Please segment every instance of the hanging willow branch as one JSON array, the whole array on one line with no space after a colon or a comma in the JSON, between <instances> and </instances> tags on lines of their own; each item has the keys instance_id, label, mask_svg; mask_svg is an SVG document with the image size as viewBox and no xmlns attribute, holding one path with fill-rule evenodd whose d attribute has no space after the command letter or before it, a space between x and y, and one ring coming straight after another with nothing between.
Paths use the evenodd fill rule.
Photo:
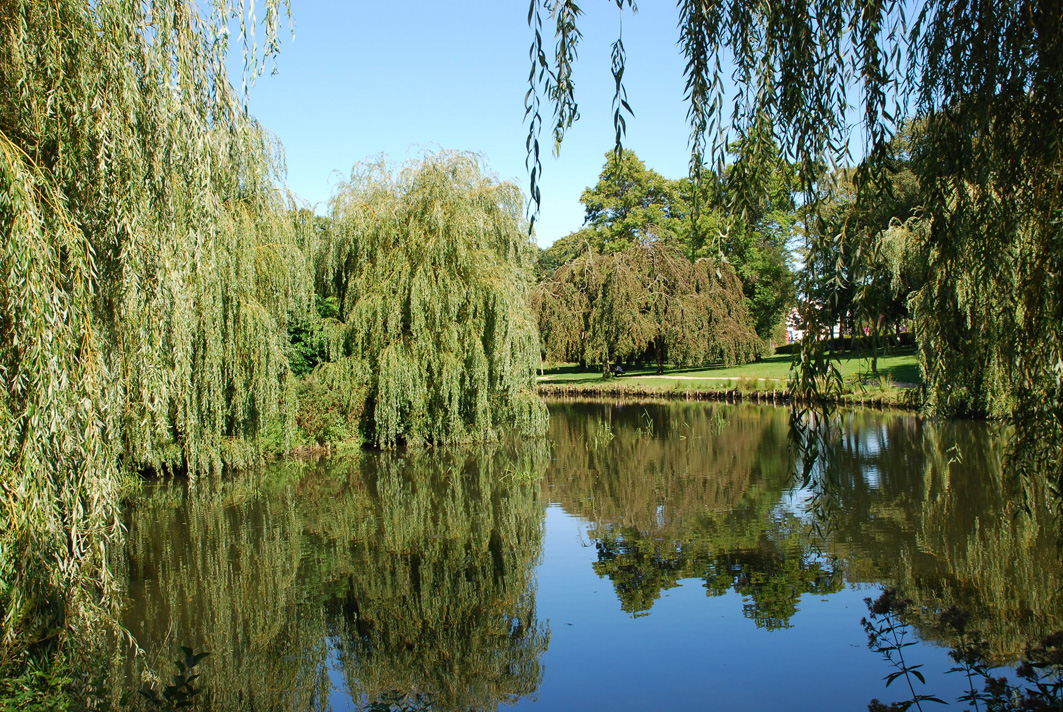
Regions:
<instances>
[{"instance_id":1,"label":"hanging willow branch","mask_svg":"<svg viewBox=\"0 0 1063 712\"><path fill-rule=\"evenodd\" d=\"M922 225L912 231L913 251L928 255L925 281L910 298L930 410L941 414L970 413L1010 418L1038 437L1020 438L1018 468L1063 486L1063 149L1063 9L1058 2L935 0L912 4L891 0L810 0L802 3L759 0L680 0L679 41L685 64L692 175L699 182L703 164L721 166L731 134L757 137L756 124L766 118L788 162L797 167L805 232L802 318L807 326L791 387L806 400L837 389L841 381L822 336L842 318L879 313L877 305L858 302L864 294L876 300L882 289L866 288L878 273L889 225L870 226L866 221L890 190L890 143L900 121L911 120L925 128L913 152L912 169L920 187ZM835 196L838 174L851 172L853 196ZM576 100L567 94L544 93L561 114ZM551 0L532 0L530 17L557 10ZM857 293L852 314L839 314L845 292ZM538 77L547 77L561 62L545 62L541 51ZM840 220L830 208L847 199L854 203ZM862 140L861 161L850 156L850 145ZM528 141L531 148L539 127L533 121ZM539 107L534 83L528 106Z\"/></svg>"},{"instance_id":2,"label":"hanging willow branch","mask_svg":"<svg viewBox=\"0 0 1063 712\"><path fill-rule=\"evenodd\" d=\"M665 360L681 364L699 364L708 361L722 361L730 365L754 358L759 343L747 309L740 282L729 264L704 258L692 263L679 249L656 242L639 243L611 255L598 254L588 245L582 254L558 269L551 278L538 284L532 294L532 306L537 315L547 359L601 364L605 371L612 362L637 360L648 354L662 369Z\"/></svg>"},{"instance_id":3,"label":"hanging willow branch","mask_svg":"<svg viewBox=\"0 0 1063 712\"><path fill-rule=\"evenodd\" d=\"M107 566L109 550L121 535L118 512L121 473L143 468L184 469L194 475L248 462L256 455L258 434L269 420L288 421L293 402L285 352L287 322L308 312L313 283L290 199L275 188L283 168L279 146L243 112L225 74L226 23L235 6L219 0L207 20L186 0L117 1L1 0L0 10L0 440L0 663L25 640L47 640L72 625L87 631L94 621L114 613L114 581ZM267 0L264 50L251 41L246 56L252 76L276 52L281 2ZM241 18L243 37L252 36L248 18Z\"/></svg>"},{"instance_id":4,"label":"hanging willow branch","mask_svg":"<svg viewBox=\"0 0 1063 712\"><path fill-rule=\"evenodd\" d=\"M369 375L366 431L370 442L383 448L402 443L445 443L494 438L503 425L527 434L542 434L546 425L546 410L533 391L539 339L526 299L534 257L522 211L522 194L516 186L485 175L478 156L444 151L393 169L384 162L356 165L349 182L340 186L331 202L332 230L329 242L319 254L317 271L322 291L339 297L349 358L364 359Z\"/></svg>"},{"instance_id":5,"label":"hanging willow branch","mask_svg":"<svg viewBox=\"0 0 1063 712\"><path fill-rule=\"evenodd\" d=\"M924 189L932 261L928 284L915 300L932 407L942 412L970 411L1002 415L1014 412L1026 383L1039 383L1040 396L1056 401L1063 371L1061 259L1059 187L1063 154L1061 111L1063 64L1063 10L1056 4L940 0L918 4L915 16L906 17L906 4L890 0L819 0L797 3L685 0L679 3L679 41L684 58L693 174L697 177L704 163L722 165L730 134L757 139L759 124L767 121L787 160L796 165L803 192L808 270L802 291L813 296L804 315L814 335L840 288L848 288L840 260L872 259L883 229L868 232L860 221L889 190L889 143L907 105L912 104L927 134L916 150L915 170ZM848 221L832 222L821 207L833 199L832 167L851 166L849 125L856 119L863 136L863 158L852 177L858 206ZM801 360L809 374L796 385L812 389L828 365L812 338ZM841 255L845 231L863 231L859 255ZM546 91L561 116L576 98ZM533 0L530 14L557 13L556 3ZM544 78L563 62L540 64ZM734 66L729 78L722 67Z\"/></svg>"},{"instance_id":6,"label":"hanging willow branch","mask_svg":"<svg viewBox=\"0 0 1063 712\"><path fill-rule=\"evenodd\" d=\"M707 165L722 174L728 147L735 136L750 146L750 155L769 155L754 144L778 142L788 163L794 164L803 196L805 251L811 255L835 248L835 233L823 218L820 205L831 198L831 182L823 180L829 168L849 161L848 123L851 94L858 92L864 100L865 129L871 145L887 142L897 109L888 103L898 98L900 53L896 49L904 19L901 6L894 0L855 2L848 0L819 0L809 3L683 0L679 4L679 44L686 63L684 71L690 128L691 174L697 195ZM840 384L840 377L817 339L809 339L799 360L801 367L795 389L815 391L823 382ZM542 88L560 116L576 103L570 94L551 92L551 72L566 66L561 57L544 64L541 35L536 34ZM837 274L810 274L802 292L830 301ZM745 184L737 173L734 188L735 211L755 199L756 181ZM824 310L808 300L803 316L812 334L821 332ZM548 0L533 0L529 16L538 17L545 11L556 17L559 7ZM566 26L558 23L558 48L565 46ZM563 139L565 126L555 126L555 142ZM532 121L528 146L540 127ZM537 107L534 82L528 105ZM729 78L724 73L725 62L734 67ZM541 167L534 180L542 181Z\"/></svg>"}]
</instances>

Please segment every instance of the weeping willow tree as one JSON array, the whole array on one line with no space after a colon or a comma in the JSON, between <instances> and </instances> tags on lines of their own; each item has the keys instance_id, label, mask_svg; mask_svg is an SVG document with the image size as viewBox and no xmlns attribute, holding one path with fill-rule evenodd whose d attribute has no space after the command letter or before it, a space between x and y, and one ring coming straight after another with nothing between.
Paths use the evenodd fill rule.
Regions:
<instances>
[{"instance_id":1,"label":"weeping willow tree","mask_svg":"<svg viewBox=\"0 0 1063 712\"><path fill-rule=\"evenodd\" d=\"M315 261L320 291L339 300L345 358L361 360L368 376L365 428L369 442L384 448L401 443L443 443L491 439L505 426L526 434L540 434L546 426L546 408L533 393L539 334L526 302L535 257L522 214L523 198L518 188L487 175L477 155L445 151L395 168L383 162L356 165L348 182L339 186L330 204L332 228Z\"/></svg>"},{"instance_id":2,"label":"weeping willow tree","mask_svg":"<svg viewBox=\"0 0 1063 712\"><path fill-rule=\"evenodd\" d=\"M230 4L217 0L204 18L199 4L178 0L119 1L115 0L2 0L0 9L0 521L0 666L17 660L31 640L36 650L71 630L89 637L96 623L113 613L114 581L107 556L121 534L118 507L122 474L145 468L181 468L194 475L251 461L265 423L289 422L294 398L285 355L287 321L309 309L313 283L306 251L308 231L294 218L290 199L276 188L283 165L278 145L242 110L225 72ZM277 50L280 0L265 0L265 51L251 41L253 17L241 16L249 77Z\"/></svg>"},{"instance_id":3,"label":"weeping willow tree","mask_svg":"<svg viewBox=\"0 0 1063 712\"><path fill-rule=\"evenodd\" d=\"M719 360L729 364L752 359L759 345L740 283L729 264L704 258L691 263L679 249L656 242L643 242L611 255L598 254L589 245L581 255L557 269L553 275L537 285L531 297L548 359L600 364L607 373L610 363L621 360L632 361L650 353L661 373L666 360L684 365Z\"/></svg>"},{"instance_id":4,"label":"weeping willow tree","mask_svg":"<svg viewBox=\"0 0 1063 712\"><path fill-rule=\"evenodd\" d=\"M803 276L803 319L809 326L796 363L795 391L807 396L838 391L842 381L824 340L816 338L846 282L841 256L847 232L855 232L856 260L873 259L882 231L866 229L861 218L890 190L889 145L900 121L912 117L927 128L912 167L923 190L928 278L913 303L930 409L942 413L973 412L1013 418L1020 427L1017 464L1041 478L1063 483L1063 223L1059 188L1063 175L1063 10L1057 2L942 0L908 3L897 0L811 0L799 3L735 0L680 0L678 25L691 130L691 173L700 183L705 164L720 170L729 140L752 140L751 159L764 161L769 153L758 128L766 120L801 188L807 272ZM578 115L574 79L582 10L574 0L531 0L528 17L533 33L527 105L532 201L542 176L538 137L543 125L543 96L554 111L551 126L556 146ZM854 172L856 210L852 222L832 223L823 208L831 203L832 169L855 166L851 145L864 157ZM620 38L613 46L614 121L618 146L630 108L622 80L627 56ZM555 24L556 47L550 54L543 20ZM618 10L634 9L634 0L616 0Z\"/></svg>"}]
</instances>

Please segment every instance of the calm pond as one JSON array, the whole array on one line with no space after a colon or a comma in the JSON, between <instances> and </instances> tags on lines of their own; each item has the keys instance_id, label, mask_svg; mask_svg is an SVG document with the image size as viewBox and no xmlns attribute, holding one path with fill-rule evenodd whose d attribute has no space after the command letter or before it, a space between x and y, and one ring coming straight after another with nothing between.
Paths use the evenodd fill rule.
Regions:
<instances>
[{"instance_id":1,"label":"calm pond","mask_svg":"<svg viewBox=\"0 0 1063 712\"><path fill-rule=\"evenodd\" d=\"M283 462L248 480L151 487L130 506L128 550L122 565L130 596L124 622L149 663L168 675L179 644L213 652L199 668L211 710L391 709L492 710L502 704L551 710L743 709L748 710L865 710L870 699L899 700L909 692L902 680L886 689L887 661L867 647L865 599L893 585L914 602L906 661L923 665L924 692L952 701L966 690L962 674L948 674L951 639L934 614L953 603L969 611L996 661L1014 660L1027 643L1063 625L1058 530L1046 517L1010 515L1001 472L1004 443L993 427L973 422L935 423L900 414L848 413L830 460L836 469L829 495L816 500L789 480L786 410L693 403L553 403L549 440L467 450L359 454L310 462ZM128 687L138 687L140 658L128 657L124 667Z\"/></svg>"}]
</instances>

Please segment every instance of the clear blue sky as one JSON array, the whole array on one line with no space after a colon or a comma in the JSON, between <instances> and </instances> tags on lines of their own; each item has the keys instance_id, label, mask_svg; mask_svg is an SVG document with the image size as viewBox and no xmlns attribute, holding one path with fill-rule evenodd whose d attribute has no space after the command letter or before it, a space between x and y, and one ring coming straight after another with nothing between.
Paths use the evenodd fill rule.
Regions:
<instances>
[{"instance_id":1,"label":"clear blue sky","mask_svg":"<svg viewBox=\"0 0 1063 712\"><path fill-rule=\"evenodd\" d=\"M413 1L401 3L324 2L320 0L292 0L296 36L284 33L277 74L261 76L249 94L249 110L280 139L286 149L289 187L323 214L335 183L347 177L353 164L382 153L397 161L413 157L425 150L456 149L480 152L500 179L516 181L526 192L524 98L527 89L529 32L526 0ZM610 47L620 28L620 14L612 0L586 0L576 80L581 119L567 137L558 159L552 158L549 128L544 126L542 204L536 239L544 247L582 225L583 209L578 196L595 181L613 142L611 102ZM650 167L670 178L686 175L689 155L675 4L658 0L641 3L638 14L623 13L623 37L629 60L625 81L636 118L629 122L626 143ZM233 84L240 87L239 70L234 66Z\"/></svg>"}]
</instances>

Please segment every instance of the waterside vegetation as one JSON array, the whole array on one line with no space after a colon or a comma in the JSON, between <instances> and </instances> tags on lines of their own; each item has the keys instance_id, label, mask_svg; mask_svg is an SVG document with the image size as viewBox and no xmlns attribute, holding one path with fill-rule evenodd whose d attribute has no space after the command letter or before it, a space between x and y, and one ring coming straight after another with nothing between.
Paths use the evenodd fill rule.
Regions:
<instances>
[{"instance_id":1,"label":"waterside vegetation","mask_svg":"<svg viewBox=\"0 0 1063 712\"><path fill-rule=\"evenodd\" d=\"M539 283L532 294L532 307L538 318L546 358L553 361L576 361L599 367L606 376L613 362L652 359L661 373L666 362L693 363L721 360L729 364L752 359L759 343L741 293L741 286L729 265L706 259L690 262L679 250L656 243L637 244L611 255L600 255L590 248Z\"/></svg>"},{"instance_id":2,"label":"waterside vegetation","mask_svg":"<svg viewBox=\"0 0 1063 712\"><path fill-rule=\"evenodd\" d=\"M669 367L660 372L653 367L621 364L622 374L612 373L608 376L583 368L578 364L543 364L538 379L538 393L553 397L582 396L607 396L650 397L696 400L746 401L780 404L791 403L789 381L792 376L793 358L786 353L732 366L720 365L713 366ZM913 349L903 349L886 356L879 356L874 371L870 358L856 353L838 359L844 381L844 389L834 398L836 404L920 410L922 405L923 395L917 357Z\"/></svg>"},{"instance_id":3,"label":"waterside vegetation","mask_svg":"<svg viewBox=\"0 0 1063 712\"><path fill-rule=\"evenodd\" d=\"M10 2L0 4L0 355L0 678L31 676L38 661L63 658L75 670L85 670L116 621L122 597L113 559L125 538L120 504L148 473L206 479L260 464L264 457L322 443L371 443L382 447L495 439L503 428L534 436L545 430L546 411L532 390L538 338L526 301L533 256L519 190L488 175L477 156L443 152L397 167L359 166L337 191L330 219L317 218L284 190L283 150L246 111L226 72L230 21L240 18L248 82L274 58L287 2L264 0L265 43L255 40L242 3L216 2L205 8L185 0Z\"/></svg>"},{"instance_id":4,"label":"waterside vegetation","mask_svg":"<svg viewBox=\"0 0 1063 712\"><path fill-rule=\"evenodd\" d=\"M528 239L520 189L486 174L480 160L474 155L444 152L395 168L381 162L354 167L350 180L337 188L330 206L331 221L314 260L319 295L337 300L339 321L330 328L335 362L321 365L312 376L341 396L360 391L365 396L363 431L368 442L379 447L494 440L502 429L535 436L545 430L546 410L533 392L539 337L527 303L535 248Z\"/></svg>"},{"instance_id":5,"label":"waterside vegetation","mask_svg":"<svg viewBox=\"0 0 1063 712\"><path fill-rule=\"evenodd\" d=\"M1063 512L1063 209L1058 198L1063 165L1063 23L1054 5L929 1L909 25L905 2L816 0L814 13L793 3L679 3L693 148L689 180L665 182L619 146L627 113L622 41L614 47L617 144L597 185L586 192L587 226L547 257L536 254L519 189L492 176L478 156L442 151L402 165L360 164L337 190L325 219L314 215L285 190L283 148L247 111L226 72L231 22L239 17L246 85L275 59L288 0L261 0L260 42L242 1L0 0L0 686L0 692L26 707L93 690L92 663L116 633L124 595L118 554L128 544L122 504L139 493L145 475L183 477L214 492L228 472L255 467L271 455L324 446L396 448L498 441L506 430L535 437L549 425L534 379L540 358L580 361L604 373L617 361L733 366L770 353L794 304L804 333L786 389L795 403L793 431L805 439L805 476L838 469L813 439L834 437L830 407L868 386L890 397L888 363L873 351L867 372L848 381L825 334L836 328L877 341L909 327L916 334L923 409L933 414L990 416L1010 422L1014 439L1007 457L1029 508L1049 489ZM433 533L407 536L409 546L439 552L437 510L480 536L459 574L440 561L394 571L408 551L395 548L367 588L432 574L470 603L462 612L433 610L433 600L398 598L393 610L421 609L417 624L439 632L478 626L484 611L495 617L468 660L483 662L496 643L522 676L514 682L493 671L450 696L456 705L479 706L529 689L544 639L536 627L503 628L504 615L531 621L526 570L536 554L537 528L526 515L487 524L461 518L464 497L502 498L490 484L479 494L455 490L441 500L393 493L414 511L346 512L344 525L371 526L382 512L397 543L408 525ZM528 108L532 200L538 202L540 95L553 105L557 145L578 114L572 80L581 10L570 0L531 0L528 17L534 32ZM397 650L387 678L410 677L433 661L402 657L413 630L380 623L350 639L353 668L380 650ZM864 159L850 161L847 128L850 90L859 84L863 103ZM246 575L191 551L173 555L197 577ZM242 585L272 588L278 608L287 605L280 580L232 582L222 593L235 599ZM816 591L823 572L799 563L786 572ZM294 567L292 541L277 539L265 554ZM737 96L726 96L718 57L732 59ZM543 15L557 22L555 53L544 52ZM312 701L321 676L289 680ZM466 579L493 576L496 589L469 593ZM526 545L499 554L497 528ZM337 557L374 554L342 550L357 534L337 534ZM453 462L448 472L482 474L479 465ZM331 620L321 606L311 610L318 632ZM188 603L174 598L158 605L160 617ZM374 700L390 693L380 681L365 694ZM202 514L224 532L225 513ZM799 243L800 273L786 256ZM733 100L730 142L723 107ZM391 591L358 595L382 601Z\"/></svg>"},{"instance_id":6,"label":"waterside vegetation","mask_svg":"<svg viewBox=\"0 0 1063 712\"><path fill-rule=\"evenodd\" d=\"M929 407L939 414L981 414L1015 419L1030 446L1016 453L1016 467L1028 477L1063 482L1063 246L1058 185L1063 171L1063 27L1058 6L1017 2L986 3L958 0L910 4L894 0L854 3L838 0L792 3L685 0L679 3L678 44L683 55L694 198L722 175L736 137L745 160L734 161L727 201L732 213L743 217L764 200L766 180L782 162L793 172L802 259L800 318L805 331L817 337L847 318L879 335L890 328L888 303L901 288L917 327ZM531 32L528 147L533 202L542 176L539 138L548 106L553 144L558 146L579 116L575 77L583 10L570 0L531 0L528 17ZM803 340L793 390L806 401L840 387L841 379L824 339ZM623 81L627 56L620 36L613 47L615 155L619 158L627 119L634 116ZM691 234L701 243L700 200L690 210ZM634 0L618 0L617 9L636 11ZM555 44L551 53L544 24L553 25ZM853 141L860 141L862 159L853 160ZM721 66L733 66L728 82Z\"/></svg>"}]
</instances>

